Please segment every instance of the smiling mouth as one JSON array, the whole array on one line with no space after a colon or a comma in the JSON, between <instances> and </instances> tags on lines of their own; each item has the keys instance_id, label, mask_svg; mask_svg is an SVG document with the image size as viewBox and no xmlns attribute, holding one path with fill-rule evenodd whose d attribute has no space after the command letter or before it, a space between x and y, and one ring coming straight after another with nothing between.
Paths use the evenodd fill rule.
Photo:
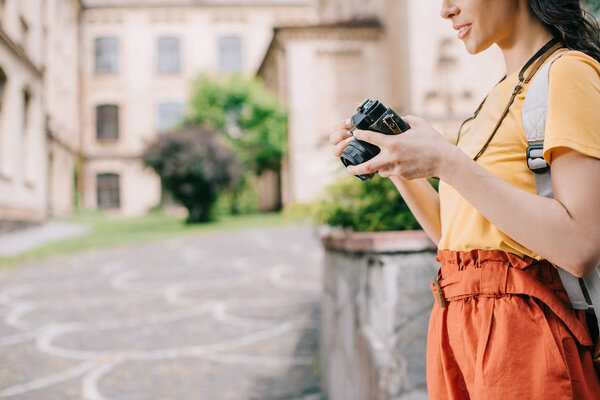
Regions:
<instances>
[{"instance_id":1,"label":"smiling mouth","mask_svg":"<svg viewBox=\"0 0 600 400\"><path fill-rule=\"evenodd\" d=\"M470 32L471 26L471 24L470 24L462 26L459 30L458 28L458 33L457 35L458 39L462 39L466 37L466 35Z\"/></svg>"}]
</instances>

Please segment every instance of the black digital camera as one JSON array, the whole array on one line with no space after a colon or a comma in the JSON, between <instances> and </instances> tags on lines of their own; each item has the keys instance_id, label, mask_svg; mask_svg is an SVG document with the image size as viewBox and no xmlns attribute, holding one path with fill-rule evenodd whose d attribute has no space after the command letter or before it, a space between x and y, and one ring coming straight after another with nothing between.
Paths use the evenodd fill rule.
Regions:
<instances>
[{"instance_id":1,"label":"black digital camera","mask_svg":"<svg viewBox=\"0 0 600 400\"><path fill-rule=\"evenodd\" d=\"M379 100L371 100L367 98L357 107L357 112L351 119L351 124L350 131L352 132L356 129L369 130L389 135L394 135L402 133L410 129L410 126L401 119L394 110L385 106ZM361 140L355 139L342 151L341 160L345 166L361 164L375 157L381 151L379 147ZM370 180L375 174L369 174L365 175L355 175L360 179L364 181Z\"/></svg>"}]
</instances>

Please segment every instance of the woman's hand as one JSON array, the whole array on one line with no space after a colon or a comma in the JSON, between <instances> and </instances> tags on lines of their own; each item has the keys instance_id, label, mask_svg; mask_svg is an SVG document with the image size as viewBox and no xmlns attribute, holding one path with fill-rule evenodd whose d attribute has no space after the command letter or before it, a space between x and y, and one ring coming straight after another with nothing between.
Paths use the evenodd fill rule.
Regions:
<instances>
[{"instance_id":1,"label":"woman's hand","mask_svg":"<svg viewBox=\"0 0 600 400\"><path fill-rule=\"evenodd\" d=\"M334 131L329 138L330 143L334 146L333 153L336 157L340 157L343 151L354 139L351 132L349 131L350 127L350 120L346 119L335 126Z\"/></svg>"},{"instance_id":2,"label":"woman's hand","mask_svg":"<svg viewBox=\"0 0 600 400\"><path fill-rule=\"evenodd\" d=\"M402 117L412 128L400 135L387 135L376 132L356 130L353 137L374 144L382 150L376 157L362 164L348 167L349 172L355 175L369 174L377 172L384 177L396 176L408 180L419 178L441 177L443 171L447 171L446 163L451 159L451 155L456 148L442 136L428 123L423 119L413 116Z\"/></svg>"}]
</instances>

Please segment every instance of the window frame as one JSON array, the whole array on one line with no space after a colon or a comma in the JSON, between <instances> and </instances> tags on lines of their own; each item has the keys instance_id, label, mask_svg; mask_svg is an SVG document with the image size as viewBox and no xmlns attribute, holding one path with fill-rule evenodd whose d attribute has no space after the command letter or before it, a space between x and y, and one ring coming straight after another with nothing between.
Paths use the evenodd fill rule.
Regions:
<instances>
[{"instance_id":1,"label":"window frame","mask_svg":"<svg viewBox=\"0 0 600 400\"><path fill-rule=\"evenodd\" d=\"M96 192L97 208L103 210L112 210L121 209L121 178L118 173L108 172L96 174ZM100 181L105 180L105 183ZM108 198L106 202L104 200Z\"/></svg>"},{"instance_id":2,"label":"window frame","mask_svg":"<svg viewBox=\"0 0 600 400\"><path fill-rule=\"evenodd\" d=\"M157 74L164 75L173 75L180 74L182 71L181 38L174 35L163 35L156 38L156 66L155 64ZM176 51L170 51L174 49L169 49L169 45L168 41L172 41L171 45L176 43Z\"/></svg>"},{"instance_id":3,"label":"window frame","mask_svg":"<svg viewBox=\"0 0 600 400\"><path fill-rule=\"evenodd\" d=\"M244 70L244 52L243 39L242 35L232 34L228 34L226 35L220 35L217 42L218 52L218 72L222 74L229 74L242 73ZM232 40L232 38L236 40L239 47L237 57L238 55L239 59L235 61L239 62L239 65L232 66L224 65L227 63L232 61L225 58L228 55L230 59L233 52L227 53L230 49L225 49L225 52L223 50L227 43L224 43L228 40Z\"/></svg>"},{"instance_id":4,"label":"window frame","mask_svg":"<svg viewBox=\"0 0 600 400\"><path fill-rule=\"evenodd\" d=\"M120 138L120 107L118 104L110 103L103 103L101 104L97 104L94 109L95 111L95 137L98 142L117 142ZM107 135L101 132L106 132L101 129L100 113L101 114L100 110L107 110L103 112L108 112L108 110L112 110L116 110L116 117L115 130L116 134L111 135ZM104 121L102 122L105 126L108 123Z\"/></svg>"},{"instance_id":5,"label":"window frame","mask_svg":"<svg viewBox=\"0 0 600 400\"><path fill-rule=\"evenodd\" d=\"M118 75L120 72L120 42L118 37L114 36L99 36L94 38L94 75ZM114 55L108 56L105 54L101 57L99 53L102 46L100 45L103 41L107 42L110 41L114 41ZM98 61L102 60L106 62L107 57L109 60L107 63L111 66L104 65ZM115 60L110 60L111 56Z\"/></svg>"},{"instance_id":6,"label":"window frame","mask_svg":"<svg viewBox=\"0 0 600 400\"><path fill-rule=\"evenodd\" d=\"M157 103L156 108L156 131L158 134L162 134L174 129L179 125L184 122L185 118L185 108L186 106L184 102L180 101L162 101ZM179 120L176 124L169 126L165 126L161 128L161 106L175 106L180 107L180 111Z\"/></svg>"}]
</instances>

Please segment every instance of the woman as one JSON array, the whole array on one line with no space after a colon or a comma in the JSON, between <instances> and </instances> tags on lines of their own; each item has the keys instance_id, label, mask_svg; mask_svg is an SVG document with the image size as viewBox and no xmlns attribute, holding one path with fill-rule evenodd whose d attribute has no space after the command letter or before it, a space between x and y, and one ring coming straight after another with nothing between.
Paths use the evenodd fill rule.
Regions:
<instances>
[{"instance_id":1,"label":"woman","mask_svg":"<svg viewBox=\"0 0 600 400\"><path fill-rule=\"evenodd\" d=\"M443 0L441 15L450 21L470 54L477 54L495 43L502 49L508 74L490 93L475 117L463 126L457 146L451 145L425 121L412 115L403 118L413 128L400 136L387 136L373 132L356 131L354 137L374 144L383 149L379 155L366 163L347 168L354 175L376 172L392 180L427 233L438 246L440 296L446 304L435 303L430 320L427 357L428 390L431 399L600 399L600 383L592 365L593 347L584 311L573 311L553 263L578 277L588 275L600 262L600 45L597 25L588 22L578 0ZM542 52L546 59L567 49L573 50L555 61L550 71L550 89L544 158L551 164L554 199L537 196L533 174L527 167L525 154L528 144L523 130L521 112L528 85L518 86L519 76L528 75ZM353 138L346 120L330 137L337 157ZM424 178L435 176L441 179L439 196ZM564 45L551 47L553 38ZM513 91L517 94L508 107Z\"/></svg>"}]
</instances>

